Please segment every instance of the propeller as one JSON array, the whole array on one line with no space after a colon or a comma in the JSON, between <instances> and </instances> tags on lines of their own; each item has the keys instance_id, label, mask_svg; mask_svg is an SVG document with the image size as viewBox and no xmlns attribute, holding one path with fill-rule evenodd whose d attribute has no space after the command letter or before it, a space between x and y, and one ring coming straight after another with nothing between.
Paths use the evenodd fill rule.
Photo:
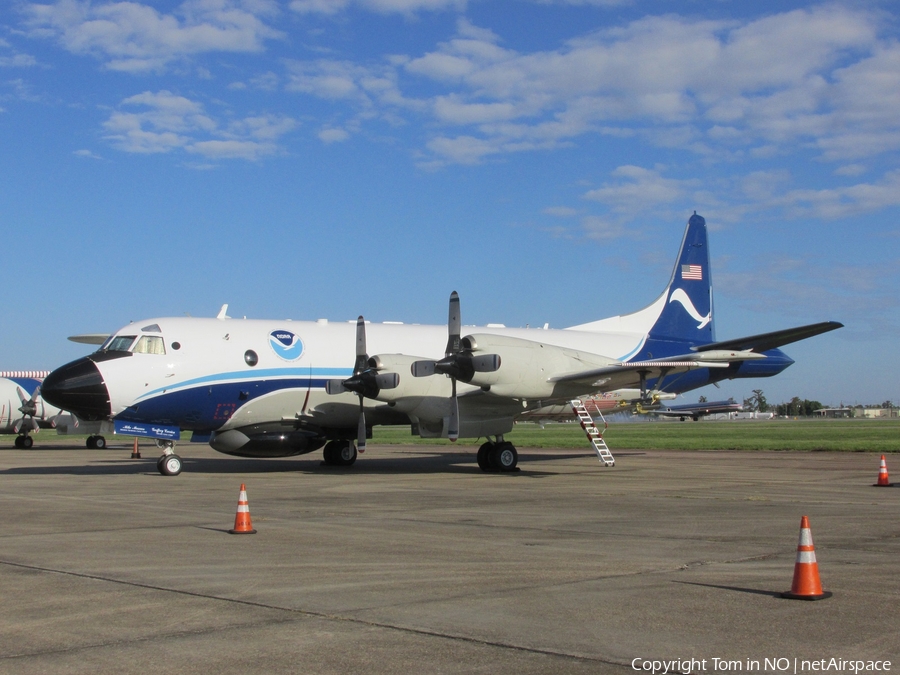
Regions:
<instances>
[{"instance_id":1,"label":"propeller","mask_svg":"<svg viewBox=\"0 0 900 675\"><path fill-rule=\"evenodd\" d=\"M326 391L330 394L338 394L346 392L356 393L359 398L359 417L357 435L357 448L360 453L364 453L366 448L366 424L364 408L364 398L376 398L379 392L384 389L393 389L399 385L399 375L395 373L379 373L377 369L371 362L367 353L365 321L363 316L359 316L357 321L356 338L356 357L353 373L350 378L343 380L330 380L326 382Z\"/></svg>"},{"instance_id":2,"label":"propeller","mask_svg":"<svg viewBox=\"0 0 900 675\"><path fill-rule=\"evenodd\" d=\"M469 343L461 338L461 323L460 302L458 293L454 291L450 295L448 321L448 339L444 358L437 361L426 360L413 362L411 370L413 376L422 377L440 373L451 378L451 406L447 434L449 439L455 442L459 435L459 413L457 391L457 381L469 382L473 379L476 372L494 372L500 368L500 356L496 354L474 356Z\"/></svg>"},{"instance_id":3,"label":"propeller","mask_svg":"<svg viewBox=\"0 0 900 675\"><path fill-rule=\"evenodd\" d=\"M34 417L37 412L37 403L40 393L40 386L38 386L30 398L26 398L25 392L19 387L16 388L17 394L20 400L21 405L18 409L22 416L13 426L14 431L18 434L22 428L27 423L31 430L37 431L39 427Z\"/></svg>"}]
</instances>

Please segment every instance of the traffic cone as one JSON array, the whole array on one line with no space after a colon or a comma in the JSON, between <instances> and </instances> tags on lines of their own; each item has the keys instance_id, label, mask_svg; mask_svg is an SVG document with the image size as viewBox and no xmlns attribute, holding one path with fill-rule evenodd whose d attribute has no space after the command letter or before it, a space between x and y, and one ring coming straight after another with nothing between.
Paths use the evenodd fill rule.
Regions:
<instances>
[{"instance_id":1,"label":"traffic cone","mask_svg":"<svg viewBox=\"0 0 900 675\"><path fill-rule=\"evenodd\" d=\"M235 521L234 528L228 531L232 534L254 534L258 531L253 529L251 519L245 485L241 483L238 503Z\"/></svg>"},{"instance_id":2,"label":"traffic cone","mask_svg":"<svg viewBox=\"0 0 900 675\"><path fill-rule=\"evenodd\" d=\"M791 590L781 594L782 598L809 600L818 600L832 597L832 592L823 592L820 580L813 541L807 516L801 516L801 527L793 578Z\"/></svg>"},{"instance_id":3,"label":"traffic cone","mask_svg":"<svg viewBox=\"0 0 900 675\"><path fill-rule=\"evenodd\" d=\"M134 439L133 450L131 456L132 459L140 459L141 456L138 445L138 439L136 436Z\"/></svg>"},{"instance_id":4,"label":"traffic cone","mask_svg":"<svg viewBox=\"0 0 900 675\"><path fill-rule=\"evenodd\" d=\"M872 485L879 487L890 487L894 484L889 482L889 476L886 464L885 456L882 454L879 472L877 482Z\"/></svg>"}]
</instances>

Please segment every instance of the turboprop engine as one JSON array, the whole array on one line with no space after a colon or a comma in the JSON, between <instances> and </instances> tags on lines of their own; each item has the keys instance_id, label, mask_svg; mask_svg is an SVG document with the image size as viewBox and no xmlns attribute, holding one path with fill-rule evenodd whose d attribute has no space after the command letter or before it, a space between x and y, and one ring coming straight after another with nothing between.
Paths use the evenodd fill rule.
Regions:
<instances>
[{"instance_id":1,"label":"turboprop engine","mask_svg":"<svg viewBox=\"0 0 900 675\"><path fill-rule=\"evenodd\" d=\"M486 392L500 396L514 396L527 399L547 399L566 394L559 391L559 383L549 381L551 374L557 376L561 373L578 373L615 364L617 360L593 354L519 338L489 334L476 334L463 337L461 341L461 353L470 355L477 360L480 354L496 355L502 365L497 370L482 372L476 371L464 382L479 387Z\"/></svg>"}]
</instances>

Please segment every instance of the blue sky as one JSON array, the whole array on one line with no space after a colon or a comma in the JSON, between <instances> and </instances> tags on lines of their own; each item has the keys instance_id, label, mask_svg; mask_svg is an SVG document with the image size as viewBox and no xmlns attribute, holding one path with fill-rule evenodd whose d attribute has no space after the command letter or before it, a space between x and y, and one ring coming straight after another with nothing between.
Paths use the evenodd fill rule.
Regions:
<instances>
[{"instance_id":1,"label":"blue sky","mask_svg":"<svg viewBox=\"0 0 900 675\"><path fill-rule=\"evenodd\" d=\"M900 401L900 368L897 348L900 245L900 31L893 3L527 1L361 0L13 1L0 8L0 211L6 308L0 332L0 369L52 368L83 354L86 348L65 341L70 334L114 330L131 320L170 315L214 316L225 302L232 317L309 319L444 322L449 291L461 293L464 323L568 326L641 308L656 297L668 279L686 219L696 210L711 226L717 338L726 339L824 320L841 320L846 328L785 348L797 363L776 379L733 382L698 394L742 399L759 387L773 403L799 396L832 404Z\"/></svg>"}]
</instances>

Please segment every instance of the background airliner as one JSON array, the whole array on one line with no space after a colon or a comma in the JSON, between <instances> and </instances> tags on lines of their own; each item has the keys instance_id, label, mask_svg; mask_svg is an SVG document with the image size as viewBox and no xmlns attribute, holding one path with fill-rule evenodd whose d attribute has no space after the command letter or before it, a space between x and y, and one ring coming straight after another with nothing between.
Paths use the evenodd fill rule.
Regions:
<instances>
[{"instance_id":1,"label":"background airliner","mask_svg":"<svg viewBox=\"0 0 900 675\"><path fill-rule=\"evenodd\" d=\"M712 402L701 402L690 404L666 405L650 411L650 414L666 417L676 417L683 421L689 418L699 422L700 417L721 413L739 412L743 410L742 404L736 402L732 399Z\"/></svg>"},{"instance_id":2,"label":"background airliner","mask_svg":"<svg viewBox=\"0 0 900 675\"><path fill-rule=\"evenodd\" d=\"M477 455L481 469L514 470L518 460L516 448L503 438L522 414L585 396L633 388L649 403L655 394L680 393L729 378L775 376L794 362L777 347L841 327L839 322L826 322L721 342L715 340L707 226L696 213L689 220L671 279L660 297L641 310L560 330L462 326L459 297L451 294L447 326L356 323L237 320L226 317L224 307L216 318L154 318L129 324L111 335L95 353L60 367L43 380L43 398L85 420L99 421L117 433L152 436L167 446L157 465L163 474L179 474L183 464L172 448L184 429L222 453L248 457L279 457L307 453L322 447L326 464L352 465L374 425L409 425L413 433L425 438L486 438Z\"/></svg>"},{"instance_id":3,"label":"background airliner","mask_svg":"<svg viewBox=\"0 0 900 675\"><path fill-rule=\"evenodd\" d=\"M30 448L33 444L32 433L51 426L56 416L60 413L59 409L45 403L40 396L40 383L49 371L1 371L0 376L0 434L16 434L14 444L16 448Z\"/></svg>"}]
</instances>

